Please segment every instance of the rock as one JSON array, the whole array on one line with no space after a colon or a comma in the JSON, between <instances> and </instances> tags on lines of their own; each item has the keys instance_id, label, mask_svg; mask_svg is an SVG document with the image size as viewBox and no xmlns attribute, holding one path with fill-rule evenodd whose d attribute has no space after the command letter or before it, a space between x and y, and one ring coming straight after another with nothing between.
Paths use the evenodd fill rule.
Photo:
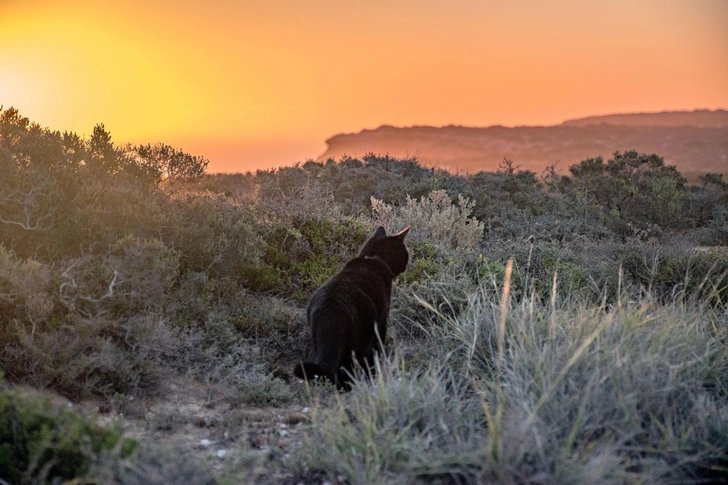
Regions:
<instances>
[{"instance_id":1,"label":"rock","mask_svg":"<svg viewBox=\"0 0 728 485\"><path fill-rule=\"evenodd\" d=\"M300 423L309 419L309 417L302 413L298 413L292 412L294 413L289 413L285 418L285 423L289 425L295 425Z\"/></svg>"}]
</instances>

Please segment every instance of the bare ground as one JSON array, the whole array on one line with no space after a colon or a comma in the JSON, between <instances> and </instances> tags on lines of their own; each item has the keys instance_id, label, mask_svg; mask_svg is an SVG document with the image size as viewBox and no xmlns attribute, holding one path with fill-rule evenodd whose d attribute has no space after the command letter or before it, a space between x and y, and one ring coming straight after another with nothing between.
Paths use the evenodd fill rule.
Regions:
<instances>
[{"instance_id":1,"label":"bare ground","mask_svg":"<svg viewBox=\"0 0 728 485\"><path fill-rule=\"evenodd\" d=\"M306 433L310 412L300 391L289 404L280 407L232 406L223 400L211 400L208 386L196 380L177 377L166 385L167 389L160 398L135 401L127 398L110 403L96 398L74 403L54 393L23 386L15 387L24 394L48 398L55 405L74 409L78 413L94 416L101 426L111 426L118 421L123 427L125 436L137 439L141 447L163 447L174 451L169 460L192 461L204 463L218 480L223 482L271 484L326 483L315 476L303 481L295 477L289 466L293 452L300 447ZM295 382L289 385L302 392L303 383Z\"/></svg>"}]
</instances>

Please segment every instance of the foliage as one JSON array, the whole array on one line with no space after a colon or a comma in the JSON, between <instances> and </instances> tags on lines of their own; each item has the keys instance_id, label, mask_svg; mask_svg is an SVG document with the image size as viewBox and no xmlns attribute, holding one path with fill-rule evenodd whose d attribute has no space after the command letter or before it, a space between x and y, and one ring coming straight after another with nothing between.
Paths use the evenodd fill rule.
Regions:
<instances>
[{"instance_id":1,"label":"foliage","mask_svg":"<svg viewBox=\"0 0 728 485\"><path fill-rule=\"evenodd\" d=\"M369 154L244 174L203 176L207 161L162 144L118 147L102 124L87 138L41 128L12 109L0 110L0 365L11 382L52 390L72 398L104 398L117 411L143 418L146 399L163 395L170 377L182 375L202 383L209 405L292 406L305 392L311 398L312 426L303 429L306 446L285 451L284 468L292 464L300 480L360 483L544 483L697 482L725 474L728 437L725 351L728 219L727 186L720 174L706 174L692 187L657 155L628 151L587 159L560 175L553 166L539 177L506 159L497 173L458 174L425 167L415 160ZM289 369L310 350L304 302L358 250L378 223L395 232L409 225L410 267L395 281L387 349L373 382L363 380L346 397L291 382ZM73 425L67 441L44 442L50 457L60 449L55 443L82 444L80 459L100 483L216 483L206 468L166 450L148 450L127 459L87 447L86 427ZM55 466L23 461L21 469L49 482ZM58 424L67 419L45 410L39 414ZM16 414L23 413L5 393L0 393ZM512 258L508 294L503 284ZM37 418L51 435L55 425ZM41 404L23 404L29 414Z\"/></svg>"},{"instance_id":2,"label":"foliage","mask_svg":"<svg viewBox=\"0 0 728 485\"><path fill-rule=\"evenodd\" d=\"M417 243L428 241L437 246L444 252L452 252L459 254L476 251L482 238L483 226L478 220L470 215L475 204L461 195L458 198L458 204L454 205L445 190L438 190L429 193L418 200L411 198L408 194L403 205L396 207L373 197L371 202L372 206L373 218L377 223L383 225L389 232L398 231L409 226L412 231L412 242Z\"/></svg>"},{"instance_id":3,"label":"foliage","mask_svg":"<svg viewBox=\"0 0 728 485\"><path fill-rule=\"evenodd\" d=\"M149 174L147 159L137 157L133 148L118 148L103 125L97 125L89 139L85 140L73 133L61 133L42 128L21 116L15 108L0 111L0 240L22 257L33 256L51 260L64 256L74 256L93 245L106 245L131 234L145 238L153 237L156 233L151 229L161 223L167 198L160 178ZM181 157L184 161L169 161L167 167L183 165L172 170L177 181L192 179L204 170L207 161L165 146L166 153L158 153L156 160L161 164L167 155L175 160Z\"/></svg>"},{"instance_id":4,"label":"foliage","mask_svg":"<svg viewBox=\"0 0 728 485\"><path fill-rule=\"evenodd\" d=\"M120 427L102 428L73 412L51 405L49 401L38 398L23 397L13 391L1 390L0 398L0 479L12 484L57 483L59 479L70 480L83 477L89 470L93 459L104 451L118 449L120 458L127 457L135 450L136 442L127 438L121 438L122 431Z\"/></svg>"},{"instance_id":5,"label":"foliage","mask_svg":"<svg viewBox=\"0 0 728 485\"><path fill-rule=\"evenodd\" d=\"M605 163L601 157L587 159L570 168L573 178L574 189L585 192L612 219L615 224L621 221L630 221L643 224L657 224L662 226L674 224L680 216L685 195L684 190L686 181L674 166L666 166L663 159L656 155L647 155L632 151L623 152L615 152L614 157Z\"/></svg>"},{"instance_id":6,"label":"foliage","mask_svg":"<svg viewBox=\"0 0 728 485\"><path fill-rule=\"evenodd\" d=\"M642 252L634 251L628 254L625 259L625 268L635 280L664 298L670 298L676 295L686 298L718 305L725 305L728 301L728 255L711 250L687 254L669 255L663 254L656 248Z\"/></svg>"},{"instance_id":7,"label":"foliage","mask_svg":"<svg viewBox=\"0 0 728 485\"><path fill-rule=\"evenodd\" d=\"M290 212L286 221L269 225L264 234L265 250L260 266L256 268L255 279L251 280L250 287L255 290L266 290L277 289L300 301L304 301L327 279L331 276L348 260L356 255L360 246L370 234L370 227L352 218L342 217L337 220L312 218L308 216L291 217Z\"/></svg>"},{"instance_id":8,"label":"foliage","mask_svg":"<svg viewBox=\"0 0 728 485\"><path fill-rule=\"evenodd\" d=\"M179 445L156 444L140 444L135 454L129 459L121 459L113 454L104 454L94 461L87 476L90 482L108 485L215 485L219 483L228 483L216 480L211 470L211 465L202 460L193 458L185 454L187 450Z\"/></svg>"},{"instance_id":9,"label":"foliage","mask_svg":"<svg viewBox=\"0 0 728 485\"><path fill-rule=\"evenodd\" d=\"M237 393L235 397L230 400L235 404L240 403L257 406L281 406L291 401L292 393L287 385L279 379L253 374L238 385Z\"/></svg>"},{"instance_id":10,"label":"foliage","mask_svg":"<svg viewBox=\"0 0 728 485\"><path fill-rule=\"evenodd\" d=\"M351 394L328 406L314 407L312 437L298 450L296 468L303 479L323 470L329 479L336 477L353 484L364 483L620 483L625 481L695 483L720 479L728 469L728 404L725 399L727 360L723 348L726 326L714 327L714 313L678 305L664 305L648 297L632 299L625 293L611 310L574 301L562 304L530 298L505 303L486 286L471 295L467 311L455 317L439 314L440 325L434 327L418 350L425 356L406 359L396 354L378 362L376 385L357 384ZM498 332L504 320L504 333Z\"/></svg>"},{"instance_id":11,"label":"foliage","mask_svg":"<svg viewBox=\"0 0 728 485\"><path fill-rule=\"evenodd\" d=\"M181 150L159 143L154 145L149 144L136 146L129 149L138 159L135 165L138 171L149 177L158 185L163 182L175 189L177 184L188 182L204 174L209 161L202 157L189 155Z\"/></svg>"}]
</instances>

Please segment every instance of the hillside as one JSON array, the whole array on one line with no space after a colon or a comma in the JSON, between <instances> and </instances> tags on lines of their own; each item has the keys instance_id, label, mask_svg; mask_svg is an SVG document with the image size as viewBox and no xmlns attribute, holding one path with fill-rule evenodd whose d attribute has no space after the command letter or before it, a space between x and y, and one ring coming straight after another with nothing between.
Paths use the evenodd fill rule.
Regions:
<instances>
[{"instance_id":1,"label":"hillside","mask_svg":"<svg viewBox=\"0 0 728 485\"><path fill-rule=\"evenodd\" d=\"M720 109L713 111L709 110L679 111L671 111L655 113L618 114L599 116L594 116L564 121L563 126L586 126L603 124L625 126L655 126L672 127L689 126L703 128L716 128L728 126L728 111Z\"/></svg>"},{"instance_id":2,"label":"hillside","mask_svg":"<svg viewBox=\"0 0 728 485\"><path fill-rule=\"evenodd\" d=\"M339 134L327 140L328 149L318 160L346 155L361 156L368 152L388 154L394 157L416 156L424 163L455 171L476 172L482 170L491 171L497 169L503 158L509 158L522 168L540 173L548 166L558 162L558 168L563 172L570 166L586 158L601 155L607 158L615 151L635 150L646 153L656 153L664 157L666 164L674 165L686 175L709 172L728 172L728 111L704 111L670 112L650 114L615 115L571 120L557 126L530 126L512 127L494 126L482 128L456 126L436 127L419 126L402 128L386 126L353 134Z\"/></svg>"}]
</instances>

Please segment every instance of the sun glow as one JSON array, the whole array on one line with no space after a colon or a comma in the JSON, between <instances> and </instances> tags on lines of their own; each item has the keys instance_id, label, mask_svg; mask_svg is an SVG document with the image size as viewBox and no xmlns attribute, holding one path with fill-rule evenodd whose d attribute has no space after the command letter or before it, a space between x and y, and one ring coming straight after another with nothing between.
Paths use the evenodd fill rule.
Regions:
<instances>
[{"instance_id":1,"label":"sun glow","mask_svg":"<svg viewBox=\"0 0 728 485\"><path fill-rule=\"evenodd\" d=\"M94 2L87 0L4 0L0 6L0 103L52 128L88 134L96 123L103 122L117 141L175 143L188 150L209 149L212 170L242 170L272 163L290 163L320 154L329 136L382 125L486 125L555 124L569 118L606 113L727 107L728 101L728 3L721 0L584 2L560 0L546 4L532 0L509 2L460 0L447 5L429 0L413 4L396 0L349 4L331 0L263 2L214 0L203 5L193 0L117 0Z\"/></svg>"}]
</instances>

